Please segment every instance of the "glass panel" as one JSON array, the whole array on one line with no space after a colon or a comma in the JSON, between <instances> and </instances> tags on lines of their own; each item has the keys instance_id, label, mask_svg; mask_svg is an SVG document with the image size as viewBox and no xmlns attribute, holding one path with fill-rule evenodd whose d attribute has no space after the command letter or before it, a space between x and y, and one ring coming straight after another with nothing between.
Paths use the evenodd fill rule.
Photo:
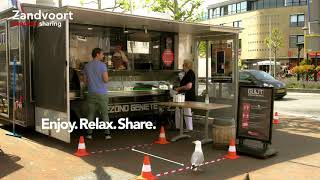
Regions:
<instances>
[{"instance_id":1,"label":"glass panel","mask_svg":"<svg viewBox=\"0 0 320 180\"><path fill-rule=\"evenodd\" d=\"M235 14L236 12L236 4L233 4L232 7L232 14Z\"/></svg>"},{"instance_id":2,"label":"glass panel","mask_svg":"<svg viewBox=\"0 0 320 180\"><path fill-rule=\"evenodd\" d=\"M284 0L277 0L277 7L283 7L285 3Z\"/></svg>"},{"instance_id":3,"label":"glass panel","mask_svg":"<svg viewBox=\"0 0 320 180\"><path fill-rule=\"evenodd\" d=\"M296 48L297 47L296 42L297 44L297 36L293 35L294 36L290 36L289 41L289 47L292 48Z\"/></svg>"},{"instance_id":4,"label":"glass panel","mask_svg":"<svg viewBox=\"0 0 320 180\"><path fill-rule=\"evenodd\" d=\"M215 8L213 13L213 17L220 17L220 8Z\"/></svg>"},{"instance_id":5,"label":"glass panel","mask_svg":"<svg viewBox=\"0 0 320 180\"><path fill-rule=\"evenodd\" d=\"M269 8L270 6L270 1L268 0L264 0L264 8Z\"/></svg>"},{"instance_id":6,"label":"glass panel","mask_svg":"<svg viewBox=\"0 0 320 180\"><path fill-rule=\"evenodd\" d=\"M297 26L297 15L291 15L290 18L290 26L294 27Z\"/></svg>"},{"instance_id":7,"label":"glass panel","mask_svg":"<svg viewBox=\"0 0 320 180\"><path fill-rule=\"evenodd\" d=\"M250 75L244 72L240 72L239 74L240 76L240 80L249 80L250 79Z\"/></svg>"},{"instance_id":8,"label":"glass panel","mask_svg":"<svg viewBox=\"0 0 320 180\"><path fill-rule=\"evenodd\" d=\"M305 23L304 20L304 15L298 15L298 25L299 27L303 27Z\"/></svg>"},{"instance_id":9,"label":"glass panel","mask_svg":"<svg viewBox=\"0 0 320 180\"><path fill-rule=\"evenodd\" d=\"M259 0L258 2L257 0L257 9L263 9L263 0Z\"/></svg>"},{"instance_id":10,"label":"glass panel","mask_svg":"<svg viewBox=\"0 0 320 180\"><path fill-rule=\"evenodd\" d=\"M300 0L300 5L307 5L307 0Z\"/></svg>"},{"instance_id":11,"label":"glass panel","mask_svg":"<svg viewBox=\"0 0 320 180\"><path fill-rule=\"evenodd\" d=\"M26 42L27 27L19 26L14 26L13 20L9 22L10 25L8 29L9 43L9 92L10 96L9 105L9 110L13 110L14 103L17 108L14 110L15 116L15 120L23 124L27 123L24 120L26 119L25 114L25 88L24 84L25 80L24 73L24 60L26 48L24 47ZM10 118L12 118L13 113L10 113ZM16 61L16 65L14 69L14 61ZM13 96L16 99L13 102ZM13 80L15 75L15 81Z\"/></svg>"},{"instance_id":12,"label":"glass panel","mask_svg":"<svg viewBox=\"0 0 320 180\"><path fill-rule=\"evenodd\" d=\"M297 38L297 42L300 43L304 42L304 35L298 35Z\"/></svg>"},{"instance_id":13,"label":"glass panel","mask_svg":"<svg viewBox=\"0 0 320 180\"><path fill-rule=\"evenodd\" d=\"M277 0L270 0L270 8L278 7L277 6Z\"/></svg>"},{"instance_id":14,"label":"glass panel","mask_svg":"<svg viewBox=\"0 0 320 180\"><path fill-rule=\"evenodd\" d=\"M241 12L241 5L242 4L238 3L236 5L236 11L237 13Z\"/></svg>"},{"instance_id":15,"label":"glass panel","mask_svg":"<svg viewBox=\"0 0 320 180\"><path fill-rule=\"evenodd\" d=\"M293 0L286 0L285 5L286 6L292 6L293 4Z\"/></svg>"},{"instance_id":16,"label":"glass panel","mask_svg":"<svg viewBox=\"0 0 320 180\"><path fill-rule=\"evenodd\" d=\"M7 45L6 47L7 40L7 36L6 29L7 27L5 22L1 22L0 25L0 115L6 114L4 115L8 116L9 112L8 108L9 106L8 101L9 103L8 96L9 96L8 91L8 70L7 51Z\"/></svg>"},{"instance_id":17,"label":"glass panel","mask_svg":"<svg viewBox=\"0 0 320 180\"><path fill-rule=\"evenodd\" d=\"M221 7L220 10L220 16L224 16L224 7Z\"/></svg>"},{"instance_id":18,"label":"glass panel","mask_svg":"<svg viewBox=\"0 0 320 180\"><path fill-rule=\"evenodd\" d=\"M233 5L228 5L228 13L229 15L232 14L232 9Z\"/></svg>"},{"instance_id":19,"label":"glass panel","mask_svg":"<svg viewBox=\"0 0 320 180\"><path fill-rule=\"evenodd\" d=\"M293 0L292 3L293 1L293 6L298 6L300 3L299 4L300 0Z\"/></svg>"},{"instance_id":20,"label":"glass panel","mask_svg":"<svg viewBox=\"0 0 320 180\"><path fill-rule=\"evenodd\" d=\"M20 61L19 56L19 27L17 26L10 26L9 29L9 33L10 49L10 61L11 65L14 59L15 58L17 62L18 65Z\"/></svg>"},{"instance_id":21,"label":"glass panel","mask_svg":"<svg viewBox=\"0 0 320 180\"><path fill-rule=\"evenodd\" d=\"M133 41L128 41L127 45L127 49L128 49L130 53L137 54L149 54L149 42L145 42Z\"/></svg>"},{"instance_id":22,"label":"glass panel","mask_svg":"<svg viewBox=\"0 0 320 180\"><path fill-rule=\"evenodd\" d=\"M241 2L241 12L243 12L247 11L247 1L243 2Z\"/></svg>"}]
</instances>

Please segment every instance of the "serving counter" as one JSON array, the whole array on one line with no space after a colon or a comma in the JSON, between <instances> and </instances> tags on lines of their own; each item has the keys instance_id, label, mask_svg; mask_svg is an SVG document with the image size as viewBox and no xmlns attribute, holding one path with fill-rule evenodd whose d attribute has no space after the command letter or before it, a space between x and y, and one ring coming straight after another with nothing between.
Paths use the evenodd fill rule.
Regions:
<instances>
[{"instance_id":1,"label":"serving counter","mask_svg":"<svg viewBox=\"0 0 320 180\"><path fill-rule=\"evenodd\" d=\"M173 87L178 81L177 71L109 71L110 80L107 85L109 100L108 112L111 119L116 119L126 117L128 117L132 120L156 120L159 114L158 107L158 103L168 101L170 98L169 89ZM86 107L86 97L87 93L85 89L81 88L81 90L74 89L70 90L70 103L71 111L75 114L77 119L81 117L86 117L87 108ZM70 80L78 79L82 78L70 78ZM80 87L80 85L75 85L72 87ZM77 84L72 82L69 84Z\"/></svg>"}]
</instances>

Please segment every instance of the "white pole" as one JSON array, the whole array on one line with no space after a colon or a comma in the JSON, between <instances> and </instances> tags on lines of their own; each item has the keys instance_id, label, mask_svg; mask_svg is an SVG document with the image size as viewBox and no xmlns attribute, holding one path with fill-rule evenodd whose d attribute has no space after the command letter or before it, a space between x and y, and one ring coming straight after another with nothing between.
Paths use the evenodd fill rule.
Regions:
<instances>
[{"instance_id":1,"label":"white pole","mask_svg":"<svg viewBox=\"0 0 320 180\"><path fill-rule=\"evenodd\" d=\"M271 46L269 46L269 62L270 60L269 69L269 73L270 75L272 71L271 68L272 70L272 66L271 51ZM269 37L271 40L271 33L272 29L271 28L271 17L269 14L268 18L269 16Z\"/></svg>"},{"instance_id":2,"label":"white pole","mask_svg":"<svg viewBox=\"0 0 320 180\"><path fill-rule=\"evenodd\" d=\"M181 166L184 166L184 164L180 163L170 160L164 158L154 155L144 152L134 149L130 149L133 151L144 154L157 158L163 160L173 163L177 164Z\"/></svg>"}]
</instances>

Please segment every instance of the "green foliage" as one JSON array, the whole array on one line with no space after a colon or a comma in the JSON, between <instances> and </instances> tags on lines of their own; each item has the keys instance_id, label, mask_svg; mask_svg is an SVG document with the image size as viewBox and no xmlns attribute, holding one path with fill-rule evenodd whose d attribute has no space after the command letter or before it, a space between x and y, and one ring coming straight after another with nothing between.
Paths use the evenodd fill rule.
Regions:
<instances>
[{"instance_id":1,"label":"green foliage","mask_svg":"<svg viewBox=\"0 0 320 180\"><path fill-rule=\"evenodd\" d=\"M131 9L130 1L131 1L132 7L132 9L136 9L137 7L137 6L134 0L93 0L90 2L96 2L96 3L101 5L101 1L105 1L109 3L113 3L113 6L111 7L105 8L102 10L108 10L115 11L113 10L120 8L118 9L122 9L125 12L129 12ZM81 5L82 6L83 6L89 2L89 0L79 0ZM114 1L112 2L109 1Z\"/></svg>"},{"instance_id":2,"label":"green foliage","mask_svg":"<svg viewBox=\"0 0 320 180\"><path fill-rule=\"evenodd\" d=\"M145 6L155 12L166 13L170 13L170 15L173 20L182 21L186 21L190 22L195 21L201 19L201 14L197 13L198 8L200 7L203 1L204 0L146 0L145 2Z\"/></svg>"},{"instance_id":3,"label":"green foliage","mask_svg":"<svg viewBox=\"0 0 320 180\"><path fill-rule=\"evenodd\" d=\"M267 36L264 41L265 43L268 47L268 48L272 48L270 49L275 53L280 49L278 48L283 47L283 35L281 31L277 28L274 28L272 31L271 36Z\"/></svg>"},{"instance_id":4,"label":"green foliage","mask_svg":"<svg viewBox=\"0 0 320 180\"><path fill-rule=\"evenodd\" d=\"M300 64L301 65L310 65L311 64L311 60L305 59L301 61Z\"/></svg>"},{"instance_id":5,"label":"green foliage","mask_svg":"<svg viewBox=\"0 0 320 180\"><path fill-rule=\"evenodd\" d=\"M274 65L273 74L275 77L276 71L276 66L277 66L276 62L277 57L277 53L281 46L282 48L283 46L284 41L283 39L283 35L281 31L277 28L273 28L273 29L270 36L268 36L264 39L264 43L270 48L273 53L274 57Z\"/></svg>"},{"instance_id":6,"label":"green foliage","mask_svg":"<svg viewBox=\"0 0 320 180\"><path fill-rule=\"evenodd\" d=\"M239 59L238 64L239 69L242 70L245 68L245 64L244 64L242 59Z\"/></svg>"},{"instance_id":7,"label":"green foliage","mask_svg":"<svg viewBox=\"0 0 320 180\"><path fill-rule=\"evenodd\" d=\"M204 41L200 41L199 46L198 50L199 48L199 56L201 57L205 57L206 55L206 42Z\"/></svg>"},{"instance_id":8,"label":"green foliage","mask_svg":"<svg viewBox=\"0 0 320 180\"><path fill-rule=\"evenodd\" d=\"M119 0L115 0L115 6L118 6L118 8L122 9L127 12L130 11L131 11L131 6L132 4L132 9L136 9L137 7L137 6L134 0ZM131 5L130 6L130 1L131 1Z\"/></svg>"},{"instance_id":9,"label":"green foliage","mask_svg":"<svg viewBox=\"0 0 320 180\"><path fill-rule=\"evenodd\" d=\"M297 88L314 89L320 89L320 84L319 82L309 81L296 81L298 80L294 77L292 78L284 79L282 80L286 85L287 88Z\"/></svg>"}]
</instances>

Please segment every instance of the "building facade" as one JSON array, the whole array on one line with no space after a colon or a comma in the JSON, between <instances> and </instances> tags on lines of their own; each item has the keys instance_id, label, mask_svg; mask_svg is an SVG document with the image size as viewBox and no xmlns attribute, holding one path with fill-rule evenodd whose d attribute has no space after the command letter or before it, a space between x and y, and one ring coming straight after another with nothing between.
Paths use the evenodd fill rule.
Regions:
<instances>
[{"instance_id":1,"label":"building facade","mask_svg":"<svg viewBox=\"0 0 320 180\"><path fill-rule=\"evenodd\" d=\"M282 34L283 38L283 45L279 50L277 54L277 59L282 65L293 66L298 63L298 50L297 43L304 43L304 31L302 30L306 23L308 14L307 0L249 0L245 1L241 0L228 0L221 3L209 5L207 8L207 20L203 22L215 25L239 27L243 28L242 33L240 33L240 45L239 58L250 68L254 68L257 62L269 60L274 56L263 40L269 36L273 28L278 28ZM304 56L303 50L300 51L301 60Z\"/></svg>"}]
</instances>

